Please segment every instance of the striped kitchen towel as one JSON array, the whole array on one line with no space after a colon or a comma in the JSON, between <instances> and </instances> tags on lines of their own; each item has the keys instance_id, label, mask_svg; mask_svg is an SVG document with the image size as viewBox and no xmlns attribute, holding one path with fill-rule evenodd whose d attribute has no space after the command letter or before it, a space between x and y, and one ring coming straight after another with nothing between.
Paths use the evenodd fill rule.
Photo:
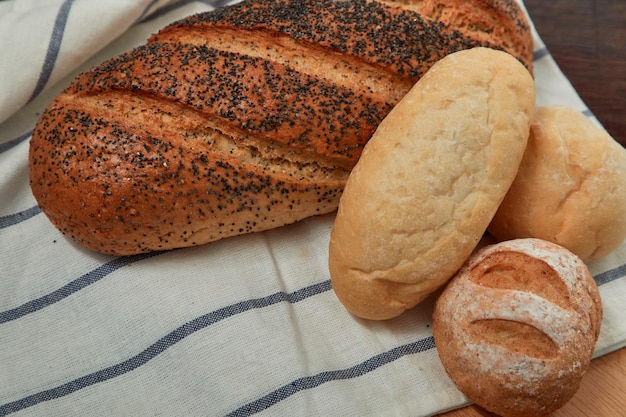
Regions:
<instances>
[{"instance_id":1,"label":"striped kitchen towel","mask_svg":"<svg viewBox=\"0 0 626 417\"><path fill-rule=\"evenodd\" d=\"M106 256L82 249L55 229L38 208L28 187L28 141L37 118L46 105L78 72L142 43L159 28L189 14L224 6L226 1L146 0L125 1L61 0L0 0L0 416L221 416L225 415L426 416L469 403L445 375L434 347L430 322L434 296L399 318L383 322L368 322L349 315L336 299L330 285L327 264L328 239L334 215L315 217L286 227L186 249L124 257ZM590 265L603 297L605 317L595 356L615 350L626 344L626 318L622 302L626 295L626 243L608 258ZM566 104L592 117L535 32L535 69L538 104Z\"/></svg>"}]
</instances>

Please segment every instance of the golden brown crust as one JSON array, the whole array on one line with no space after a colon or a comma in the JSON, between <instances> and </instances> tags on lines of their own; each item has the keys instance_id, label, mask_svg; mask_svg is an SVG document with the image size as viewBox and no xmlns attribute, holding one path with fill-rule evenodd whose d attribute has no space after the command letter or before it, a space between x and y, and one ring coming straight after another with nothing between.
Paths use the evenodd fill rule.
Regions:
<instances>
[{"instance_id":1,"label":"golden brown crust","mask_svg":"<svg viewBox=\"0 0 626 417\"><path fill-rule=\"evenodd\" d=\"M586 261L600 259L616 249L626 237L626 151L603 129L597 127L593 122L580 112L563 106L547 106L538 108L533 122L528 145L517 176L489 228L489 232L499 240L532 237L544 239L565 247Z\"/></svg>"},{"instance_id":2,"label":"golden brown crust","mask_svg":"<svg viewBox=\"0 0 626 417\"><path fill-rule=\"evenodd\" d=\"M346 178L377 125L425 71L444 54L478 45L500 47L498 39L485 39L461 32L442 22L435 22L414 11L373 1L336 2L329 0L276 1L264 0L248 1L178 21L151 37L148 43L112 59L81 75L49 105L34 130L30 153L31 187L40 207L58 228L88 247L101 252L120 255L199 244L229 236L271 228L336 209Z\"/></svg>"},{"instance_id":3,"label":"golden brown crust","mask_svg":"<svg viewBox=\"0 0 626 417\"><path fill-rule=\"evenodd\" d=\"M433 317L433 331L438 352L445 369L458 388L473 401L488 410L506 417L536 416L548 414L565 404L575 393L590 362L600 330L602 315L602 306L598 288L584 263L572 253L555 244L537 239L520 239L489 246L473 255L451 281L437 301Z\"/></svg>"},{"instance_id":4,"label":"golden brown crust","mask_svg":"<svg viewBox=\"0 0 626 417\"><path fill-rule=\"evenodd\" d=\"M238 147L232 138L203 126L204 118L190 111L180 111L177 104L112 92L95 98L81 100L79 111L71 96L60 96L41 118L31 154L31 179L41 208L55 225L90 249L110 254L127 254L193 245L290 223L306 217L335 210L347 171L339 168L326 168L314 162L285 161L276 157L271 165L260 154L262 150ZM245 142L247 136L237 138Z\"/></svg>"},{"instance_id":5,"label":"golden brown crust","mask_svg":"<svg viewBox=\"0 0 626 417\"><path fill-rule=\"evenodd\" d=\"M215 12L191 16L167 27L151 38L152 42L171 37L180 30L197 31L204 36L215 28L235 28L261 35L266 32L285 35L302 43L317 45L324 49L337 51L345 55L386 68L403 77L417 80L438 60L449 53L478 46L504 50L516 57L532 72L532 37L527 19L515 0L475 0L468 2L464 0L447 1L433 0L425 1L407 0L403 1L359 0L348 2L329 0L301 1L285 0L262 0L247 2L245 7L226 7Z\"/></svg>"},{"instance_id":6,"label":"golden brown crust","mask_svg":"<svg viewBox=\"0 0 626 417\"><path fill-rule=\"evenodd\" d=\"M425 18L435 21L443 22L448 26L476 40L490 43L489 47L506 51L520 60L532 74L533 47L532 36L526 16L516 0L381 0L385 3L396 5L417 12Z\"/></svg>"}]
</instances>

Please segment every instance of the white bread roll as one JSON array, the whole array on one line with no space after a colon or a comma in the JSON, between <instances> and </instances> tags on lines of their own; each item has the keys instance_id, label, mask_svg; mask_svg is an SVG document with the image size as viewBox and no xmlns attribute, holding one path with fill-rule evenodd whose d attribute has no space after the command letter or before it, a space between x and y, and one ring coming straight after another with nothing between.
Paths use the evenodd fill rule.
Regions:
<instances>
[{"instance_id":1,"label":"white bread roll","mask_svg":"<svg viewBox=\"0 0 626 417\"><path fill-rule=\"evenodd\" d=\"M432 67L380 124L348 179L331 235L329 254L330 275L336 295L349 311L358 316L370 319L386 319L394 317L411 308L450 279L476 247L515 176L524 151L535 106L534 82L528 70L509 54L485 48L475 48L447 56Z\"/></svg>"},{"instance_id":2,"label":"white bread roll","mask_svg":"<svg viewBox=\"0 0 626 417\"><path fill-rule=\"evenodd\" d=\"M548 106L538 108L532 125L528 145L517 176L489 228L489 232L498 240L533 237L553 242L567 248L585 261L600 259L616 249L626 237L626 150L605 131L594 125L592 121L578 111L563 106Z\"/></svg>"},{"instance_id":3,"label":"white bread roll","mask_svg":"<svg viewBox=\"0 0 626 417\"><path fill-rule=\"evenodd\" d=\"M485 247L472 256L447 286L437 301L433 317L433 331L437 349L445 370L461 391L480 406L501 416L514 417L546 415L565 404L578 390L582 378L589 365L600 331L603 312L599 291L589 271L581 259L561 246L537 239L518 239Z\"/></svg>"}]
</instances>

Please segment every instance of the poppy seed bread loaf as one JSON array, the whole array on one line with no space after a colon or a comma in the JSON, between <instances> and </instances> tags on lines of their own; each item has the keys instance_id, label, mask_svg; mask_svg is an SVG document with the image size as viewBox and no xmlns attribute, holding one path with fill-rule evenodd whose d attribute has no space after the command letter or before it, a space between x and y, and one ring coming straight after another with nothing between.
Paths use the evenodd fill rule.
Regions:
<instances>
[{"instance_id":1,"label":"poppy seed bread loaf","mask_svg":"<svg viewBox=\"0 0 626 417\"><path fill-rule=\"evenodd\" d=\"M107 254L123 255L202 244L235 235L269 229L335 210L344 185L366 142L383 118L432 64L451 52L481 46L505 50L532 69L532 38L523 13L515 1L429 2L355 0L350 2L326 0L264 0L245 2L183 19L154 34L147 43L109 60L77 77L44 111L33 132L29 157L31 188L40 207L54 225L86 247Z\"/></svg>"}]
</instances>

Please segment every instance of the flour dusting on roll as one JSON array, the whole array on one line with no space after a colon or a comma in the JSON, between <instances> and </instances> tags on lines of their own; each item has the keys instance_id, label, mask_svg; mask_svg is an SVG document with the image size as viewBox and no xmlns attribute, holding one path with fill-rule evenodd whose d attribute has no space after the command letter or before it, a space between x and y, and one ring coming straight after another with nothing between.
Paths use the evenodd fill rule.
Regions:
<instances>
[{"instance_id":1,"label":"flour dusting on roll","mask_svg":"<svg viewBox=\"0 0 626 417\"><path fill-rule=\"evenodd\" d=\"M591 360L600 331L602 316L602 306L599 291L587 267L577 256L561 246L538 239L519 239L487 246L472 256L446 287L437 301L433 317L433 331L438 352L447 373L462 392L482 407L505 417L540 416L545 415L561 407L577 392L582 378Z\"/></svg>"}]
</instances>

